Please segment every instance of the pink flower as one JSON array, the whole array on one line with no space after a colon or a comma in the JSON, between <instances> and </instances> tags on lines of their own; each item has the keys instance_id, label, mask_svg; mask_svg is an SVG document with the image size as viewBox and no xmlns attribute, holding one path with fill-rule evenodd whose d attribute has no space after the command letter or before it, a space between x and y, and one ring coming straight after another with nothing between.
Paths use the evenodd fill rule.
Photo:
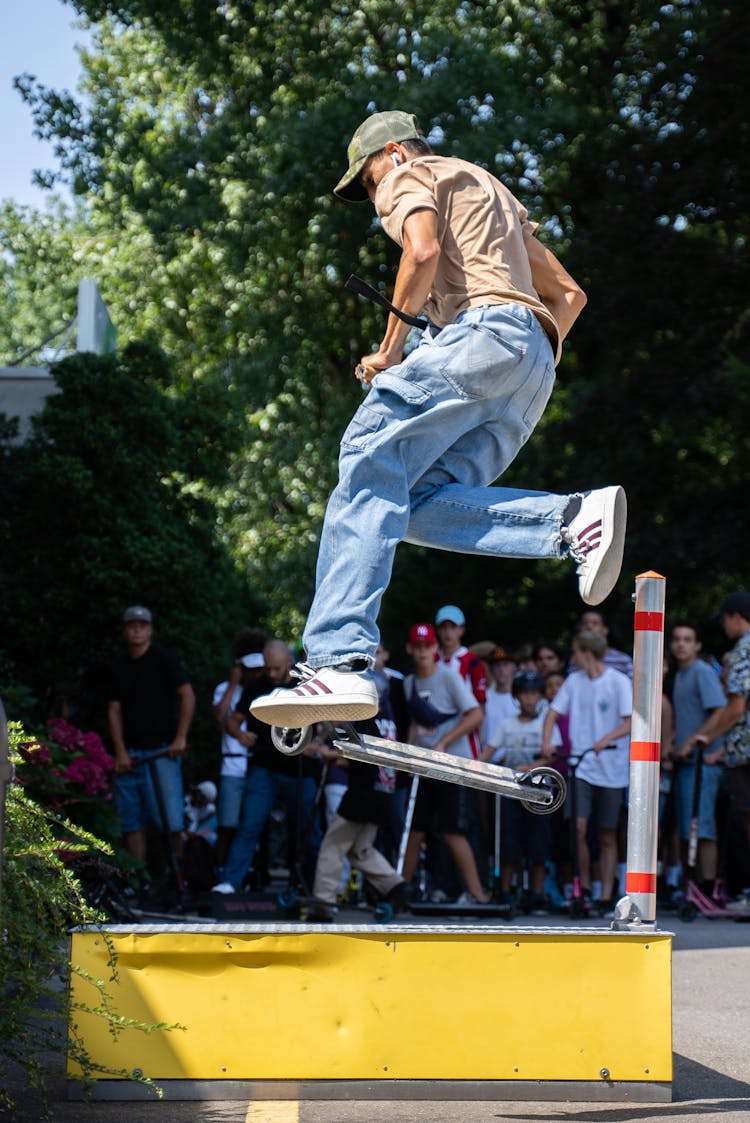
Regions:
<instances>
[{"instance_id":1,"label":"pink flower","mask_svg":"<svg viewBox=\"0 0 750 1123\"><path fill-rule=\"evenodd\" d=\"M82 757L78 757L62 771L62 775L68 782L82 785L85 795L94 795L108 790L107 780L101 769L90 761Z\"/></svg>"},{"instance_id":2,"label":"pink flower","mask_svg":"<svg viewBox=\"0 0 750 1123\"><path fill-rule=\"evenodd\" d=\"M108 771L114 770L114 760L106 750L99 736L93 732L88 732L81 735L81 746L87 758L100 767Z\"/></svg>"},{"instance_id":3,"label":"pink flower","mask_svg":"<svg viewBox=\"0 0 750 1123\"><path fill-rule=\"evenodd\" d=\"M62 747L68 749L81 749L82 732L62 718L56 718L48 721L47 726L49 738Z\"/></svg>"}]
</instances>

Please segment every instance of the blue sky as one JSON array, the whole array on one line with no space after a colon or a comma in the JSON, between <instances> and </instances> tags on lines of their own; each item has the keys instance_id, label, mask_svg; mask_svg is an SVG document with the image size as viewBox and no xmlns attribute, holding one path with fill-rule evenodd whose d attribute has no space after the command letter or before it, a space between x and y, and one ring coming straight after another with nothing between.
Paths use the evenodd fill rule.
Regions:
<instances>
[{"instance_id":1,"label":"blue sky","mask_svg":"<svg viewBox=\"0 0 750 1123\"><path fill-rule=\"evenodd\" d=\"M75 90L81 71L75 45L88 42L87 32L75 26L76 14L73 8L59 0L0 0L0 137L2 156L0 160L0 200L11 198L20 203L43 206L50 194L32 186L32 173L35 168L56 170L57 164L51 145L34 138L31 113L13 86L13 77L25 72L33 74L45 85L60 89Z\"/></svg>"}]
</instances>

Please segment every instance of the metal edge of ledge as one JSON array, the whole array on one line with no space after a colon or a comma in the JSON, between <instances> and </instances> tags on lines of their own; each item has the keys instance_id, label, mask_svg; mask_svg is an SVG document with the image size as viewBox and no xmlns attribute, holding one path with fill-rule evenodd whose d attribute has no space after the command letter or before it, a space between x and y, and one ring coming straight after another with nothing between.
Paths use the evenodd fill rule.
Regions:
<instances>
[{"instance_id":1,"label":"metal edge of ledge","mask_svg":"<svg viewBox=\"0 0 750 1123\"><path fill-rule=\"evenodd\" d=\"M672 1082L621 1081L450 1081L420 1080L248 1081L162 1080L149 1087L132 1081L105 1079L86 1088L79 1080L68 1083L68 1100L123 1101L157 1100L160 1089L162 1101L328 1101L348 1100L373 1101L481 1101L508 1102L512 1101L628 1103L672 1103Z\"/></svg>"},{"instance_id":2,"label":"metal edge of ledge","mask_svg":"<svg viewBox=\"0 0 750 1123\"><path fill-rule=\"evenodd\" d=\"M615 937L619 939L635 936L649 938L674 937L674 932L646 926L630 926L626 929L562 926L557 927L453 924L448 925L402 924L322 924L241 922L232 923L114 924L81 926L71 929L72 934L102 932L113 935L144 935L185 933L212 935L307 935L314 934L399 936L418 935L478 935L514 937L525 936L550 937Z\"/></svg>"}]
</instances>

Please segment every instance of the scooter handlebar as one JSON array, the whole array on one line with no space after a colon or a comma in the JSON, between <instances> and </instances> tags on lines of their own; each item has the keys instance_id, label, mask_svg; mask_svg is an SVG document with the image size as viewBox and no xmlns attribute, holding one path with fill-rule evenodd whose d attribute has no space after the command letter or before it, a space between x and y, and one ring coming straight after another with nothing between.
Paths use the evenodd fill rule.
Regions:
<instances>
[{"instance_id":1,"label":"scooter handlebar","mask_svg":"<svg viewBox=\"0 0 750 1123\"><path fill-rule=\"evenodd\" d=\"M585 756L596 751L593 747L591 747L578 754L570 754L567 759L567 764L575 770ZM607 744L601 751L608 751L615 750L619 747L615 744Z\"/></svg>"}]
</instances>

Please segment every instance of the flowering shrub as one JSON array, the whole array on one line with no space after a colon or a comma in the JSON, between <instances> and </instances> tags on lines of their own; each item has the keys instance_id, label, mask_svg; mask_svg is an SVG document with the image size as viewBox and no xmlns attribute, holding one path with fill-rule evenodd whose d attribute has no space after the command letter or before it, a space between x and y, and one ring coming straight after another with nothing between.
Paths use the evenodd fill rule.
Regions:
<instances>
[{"instance_id":1,"label":"flowering shrub","mask_svg":"<svg viewBox=\"0 0 750 1123\"><path fill-rule=\"evenodd\" d=\"M101 929L101 939L109 958L101 979L68 962L68 930L75 925L102 925L106 918L98 903L89 903L85 889L68 859L77 852L83 860L112 859L112 848L69 819L34 802L27 789L37 776L55 770L59 789L74 808L102 797L87 795L77 802L75 795L79 782L66 774L75 761L93 761L82 746L87 745L106 775L105 759L98 759L103 746L66 723L53 723L56 740L32 741L16 721L8 724L10 758L19 777L23 772L29 782L8 784L0 927L0 1119L53 1119L49 1097L56 1094L56 1078L66 1054L85 1082L103 1073L155 1087L136 1071L105 1069L90 1057L78 1027L78 1013L95 1014L113 1035L134 1029L148 1034L178 1028L164 1023L150 1024L119 1015L111 985L117 983L117 958L106 929ZM69 984L73 972L90 985L90 999L82 987L75 999ZM0 702L0 737L5 719ZM67 842L63 853L60 844L61 834Z\"/></svg>"},{"instance_id":2,"label":"flowering shrub","mask_svg":"<svg viewBox=\"0 0 750 1123\"><path fill-rule=\"evenodd\" d=\"M19 746L22 762L18 769L18 778L30 796L45 807L60 814L102 838L112 839L119 834L111 789L110 776L114 769L114 761L96 733L82 731L61 718L48 720L46 738L22 742Z\"/></svg>"}]
</instances>

